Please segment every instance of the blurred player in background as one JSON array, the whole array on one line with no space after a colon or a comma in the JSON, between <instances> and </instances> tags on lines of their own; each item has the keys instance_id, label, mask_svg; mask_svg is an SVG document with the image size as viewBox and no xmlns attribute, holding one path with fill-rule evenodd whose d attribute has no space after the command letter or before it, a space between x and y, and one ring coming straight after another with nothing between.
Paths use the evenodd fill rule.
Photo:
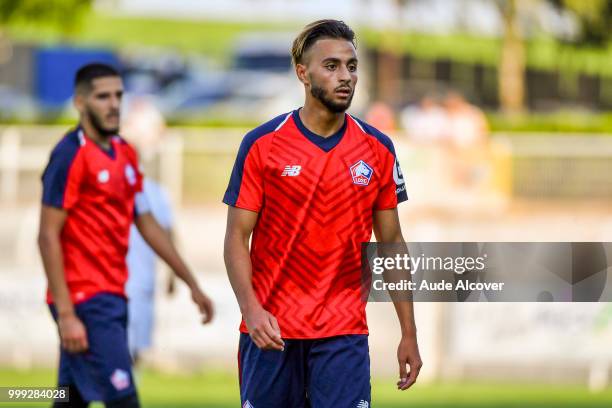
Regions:
<instances>
[{"instance_id":1,"label":"blurred player in background","mask_svg":"<svg viewBox=\"0 0 612 408\"><path fill-rule=\"evenodd\" d=\"M447 139L445 137L447 117L445 110L440 105L434 95L425 95L416 106L411 105L405 108L401 114L401 122L410 140L420 144L428 145L435 144L443 145L447 143Z\"/></svg>"},{"instance_id":2,"label":"blurred player in background","mask_svg":"<svg viewBox=\"0 0 612 408\"><path fill-rule=\"evenodd\" d=\"M142 181L136 153L131 146L118 136L123 85L118 72L107 64L92 64L82 67L76 74L74 103L79 113L80 124L56 145L42 177L43 193L38 242L48 282L47 301L58 327L61 345L57 385L70 387L70 403L55 402L54 407L87 407L90 401L103 401L107 407L139 407L139 401L133 379L127 341L127 304L124 288L127 278L126 257L130 225L134 221L144 239L190 288L192 297L207 323L213 317L212 303L203 292L164 231L152 216L145 197L141 195Z\"/></svg>"},{"instance_id":3,"label":"blurred player in background","mask_svg":"<svg viewBox=\"0 0 612 408\"><path fill-rule=\"evenodd\" d=\"M126 292L129 300L128 305L128 341L130 353L136 366L139 362L141 357L152 345L152 336L154 325L154 313L157 257L155 253L140 234L137 227L133 223L130 233L129 247L127 256L128 278L126 285ZM126 140L136 148L142 165L146 168L147 164L153 162L165 130L165 123L162 115L152 102L141 96L136 96L129 102L125 122L122 126L122 133ZM158 183L146 175L143 180L142 193L146 199L153 216L171 240L173 240L173 220L171 204L167 191ZM170 294L174 281L172 274L167 289Z\"/></svg>"},{"instance_id":4,"label":"blurred player in background","mask_svg":"<svg viewBox=\"0 0 612 408\"><path fill-rule=\"evenodd\" d=\"M242 142L224 199L229 206L225 246L225 259L229 277L243 316L239 346L240 389L243 407L267 407L360 408L369 407L371 398L368 334L361 280L361 243L369 242L373 228L378 242L404 243L397 213L397 204L407 199L404 182L391 140L375 128L345 113L351 103L357 80L357 58L353 31L341 21L323 20L308 25L293 42L292 56L297 76L305 87L305 102L302 108L279 116L248 133ZM398 351L399 373L398 388L404 390L414 383L422 364L418 349L412 302L394 303L403 331Z\"/></svg>"}]
</instances>

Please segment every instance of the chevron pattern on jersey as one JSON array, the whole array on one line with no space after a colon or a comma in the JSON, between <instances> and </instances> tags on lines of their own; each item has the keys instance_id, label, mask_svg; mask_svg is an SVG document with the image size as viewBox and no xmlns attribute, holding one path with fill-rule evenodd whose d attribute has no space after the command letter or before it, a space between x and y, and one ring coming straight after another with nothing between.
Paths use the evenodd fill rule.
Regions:
<instances>
[{"instance_id":1,"label":"chevron pattern on jersey","mask_svg":"<svg viewBox=\"0 0 612 408\"><path fill-rule=\"evenodd\" d=\"M251 249L253 287L264 308L278 318L282 338L320 338L346 334L367 334L365 304L361 295L360 244L371 239L373 212L381 201L396 205L395 188L386 188L392 178L395 155L376 138L364 132L363 128L347 115L347 126L338 144L326 151L304 135L292 116L280 128L257 139L245 160L244 172L236 206L249 209L260 208L258 221L253 234ZM367 186L354 183L350 168L361 160L373 170ZM297 168L301 171L291 177L286 177L286 168ZM244 321L240 330L247 331ZM259 197L250 192L261 192Z\"/></svg>"}]
</instances>

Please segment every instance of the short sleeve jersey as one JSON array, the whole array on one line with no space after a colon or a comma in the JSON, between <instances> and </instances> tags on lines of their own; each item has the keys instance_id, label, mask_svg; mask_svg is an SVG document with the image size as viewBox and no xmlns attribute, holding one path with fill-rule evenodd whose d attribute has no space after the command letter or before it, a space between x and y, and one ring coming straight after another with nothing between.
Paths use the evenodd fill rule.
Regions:
<instances>
[{"instance_id":1,"label":"short sleeve jersey","mask_svg":"<svg viewBox=\"0 0 612 408\"><path fill-rule=\"evenodd\" d=\"M65 276L72 301L77 304L101 292L112 293L125 296L124 288L127 278L126 257L130 227L135 213L135 196L142 188L142 176L139 170L136 151L119 136L111 137L111 148L107 151L88 138L80 127L63 137L53 150L42 178L43 187L42 204L67 211L67 216L61 235L61 242ZM51 293L47 290L47 302L52 303Z\"/></svg>"},{"instance_id":2,"label":"short sleeve jersey","mask_svg":"<svg viewBox=\"0 0 612 408\"><path fill-rule=\"evenodd\" d=\"M280 116L248 133L242 142L223 201L228 205L260 213L251 240L252 286L262 306L277 318L283 338L321 338L347 334L364 334L368 332L365 311L365 302L362 297L361 244L371 240L374 210L395 209L398 203L407 200L406 189L392 141L378 130L346 113L343 126L336 134L325 138L315 134L304 126L297 110ZM243 320L240 330L248 332Z\"/></svg>"}]
</instances>

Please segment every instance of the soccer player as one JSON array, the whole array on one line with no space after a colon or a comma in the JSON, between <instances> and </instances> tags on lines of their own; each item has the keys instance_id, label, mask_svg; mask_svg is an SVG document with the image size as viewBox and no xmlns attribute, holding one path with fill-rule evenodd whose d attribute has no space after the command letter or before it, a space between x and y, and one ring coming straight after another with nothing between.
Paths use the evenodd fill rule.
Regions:
<instances>
[{"instance_id":1,"label":"soccer player","mask_svg":"<svg viewBox=\"0 0 612 408\"><path fill-rule=\"evenodd\" d=\"M142 236L153 249L191 289L191 296L202 314L204 323L211 320L213 312L212 303L204 293L163 230L151 215L145 199L138 195L143 185L135 151L118 134L123 86L118 71L102 63L83 66L76 74L74 103L79 113L80 124L56 145L42 177L43 193L38 242L48 282L47 302L57 323L61 343L58 385L70 387L70 403L55 402L53 407L87 407L90 401L103 401L106 407L121 408L140 407L133 378L126 334L127 308L124 287L127 278L126 257L130 225L133 219Z\"/></svg>"},{"instance_id":2,"label":"soccer player","mask_svg":"<svg viewBox=\"0 0 612 408\"><path fill-rule=\"evenodd\" d=\"M126 260L129 276L125 286L126 293L129 300L128 305L128 343L135 370L137 369L142 355L152 346L152 336L154 325L157 256L144 240L133 223L130 230L129 246ZM153 104L144 98L137 97L131 99L125 120L122 126L122 136L136 149L142 166L153 161L156 153L160 150L165 128L163 116ZM174 235L172 209L169 197L164 187L150 177L144 176L142 184L142 194L145 198L152 215L172 240ZM174 280L173 274L169 280L168 290L172 287Z\"/></svg>"},{"instance_id":3,"label":"soccer player","mask_svg":"<svg viewBox=\"0 0 612 408\"><path fill-rule=\"evenodd\" d=\"M305 407L364 408L371 406L370 374L365 303L361 294L360 243L369 242L373 229L379 242L403 243L396 205L407 199L404 183L391 140L376 129L346 113L351 103L357 80L358 64L353 31L342 21L322 20L307 25L293 42L292 57L297 77L304 84L305 100L303 107L279 116L248 133L242 142L224 199L229 206L224 255L229 277L243 316L239 346L240 393L243 408ZM415 382L422 364L418 349L412 302L395 301L402 334L397 353L399 368L398 389L405 390Z\"/></svg>"}]
</instances>

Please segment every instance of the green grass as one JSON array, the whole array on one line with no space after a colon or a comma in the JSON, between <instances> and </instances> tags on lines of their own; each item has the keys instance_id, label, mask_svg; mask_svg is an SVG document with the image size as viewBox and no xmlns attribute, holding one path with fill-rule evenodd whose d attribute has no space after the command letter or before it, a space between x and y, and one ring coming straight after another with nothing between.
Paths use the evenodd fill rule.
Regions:
<instances>
[{"instance_id":1,"label":"green grass","mask_svg":"<svg viewBox=\"0 0 612 408\"><path fill-rule=\"evenodd\" d=\"M582 386L556 386L528 384L471 383L417 384L413 389L403 392L396 391L394 384L395 379L373 381L373 408L398 408L402 407L425 408L447 408L451 407L466 408L606 408L612 407L612 389L597 393L590 393ZM237 379L233 373L216 372L187 375L174 375L145 371L139 377L138 381L143 407L148 408L174 407L179 408L222 408L239 407ZM37 370L30 372L22 372L5 369L0 371L0 386L48 386L53 383L55 376L53 372L48 370ZM19 407L43 407L49 404L28 405L19 403ZM97 403L93 408L102 408ZM0 407L9 405L0 403Z\"/></svg>"}]
</instances>

